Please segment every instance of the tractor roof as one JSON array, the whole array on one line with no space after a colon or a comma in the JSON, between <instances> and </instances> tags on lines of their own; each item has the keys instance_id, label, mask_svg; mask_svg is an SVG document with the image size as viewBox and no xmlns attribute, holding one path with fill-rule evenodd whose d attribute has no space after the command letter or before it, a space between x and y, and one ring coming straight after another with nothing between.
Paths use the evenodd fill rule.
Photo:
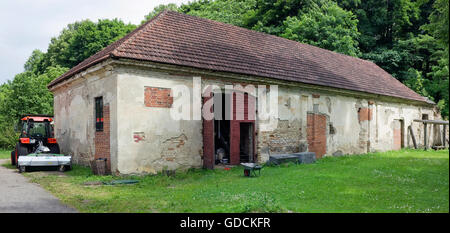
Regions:
<instances>
[{"instance_id":1,"label":"tractor roof","mask_svg":"<svg viewBox=\"0 0 450 233\"><path fill-rule=\"evenodd\" d=\"M35 114L37 115L26 115L22 116L21 120L24 121L28 120L32 120L38 122L42 122L47 121L52 122L53 120L53 116L49 115L41 115Z\"/></svg>"}]
</instances>

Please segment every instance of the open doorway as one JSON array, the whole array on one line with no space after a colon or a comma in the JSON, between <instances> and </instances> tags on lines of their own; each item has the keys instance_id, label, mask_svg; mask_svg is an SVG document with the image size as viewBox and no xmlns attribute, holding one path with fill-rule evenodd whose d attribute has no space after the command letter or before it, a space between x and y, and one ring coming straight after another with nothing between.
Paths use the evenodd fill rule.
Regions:
<instances>
[{"instance_id":1,"label":"open doorway","mask_svg":"<svg viewBox=\"0 0 450 233\"><path fill-rule=\"evenodd\" d=\"M226 105L226 98L231 96L223 93L214 93L214 131L215 159L215 164L220 164L218 163L227 164L230 162L230 120L227 120L225 114L228 113L229 109Z\"/></svg>"},{"instance_id":2,"label":"open doorway","mask_svg":"<svg viewBox=\"0 0 450 233\"><path fill-rule=\"evenodd\" d=\"M253 123L249 123L245 122L247 123L240 123L240 162L253 162L253 147L254 149L253 140Z\"/></svg>"},{"instance_id":3,"label":"open doorway","mask_svg":"<svg viewBox=\"0 0 450 233\"><path fill-rule=\"evenodd\" d=\"M202 99L205 104L211 98L213 98L213 105L214 119L209 120L203 119L203 162L205 168L213 169L215 165L221 164L228 165L238 165L241 161L248 162L256 161L255 144L255 120L248 117L250 106L249 102L255 100L247 97L241 102L237 104L235 92L228 94L216 92L212 97ZM242 110L245 119L236 119L236 114Z\"/></svg>"}]
</instances>

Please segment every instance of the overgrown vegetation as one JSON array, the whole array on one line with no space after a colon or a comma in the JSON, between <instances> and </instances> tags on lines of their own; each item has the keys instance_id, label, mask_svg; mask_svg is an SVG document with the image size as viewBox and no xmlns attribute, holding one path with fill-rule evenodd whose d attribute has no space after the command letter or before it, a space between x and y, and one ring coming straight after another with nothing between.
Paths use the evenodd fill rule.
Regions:
<instances>
[{"instance_id":1,"label":"overgrown vegetation","mask_svg":"<svg viewBox=\"0 0 450 233\"><path fill-rule=\"evenodd\" d=\"M74 170L65 173L33 172L24 174L32 181L38 183L67 204L83 212L449 212L449 151L421 151L405 150L389 152L337 157L327 157L314 164L290 164L263 168L260 177L253 178L244 177L242 167L236 167L229 170L192 170L185 172L178 172L173 176L158 175L122 177L94 176L88 168L75 166ZM139 184L129 185L85 185L89 182L108 181L122 178L139 180Z\"/></svg>"},{"instance_id":2,"label":"overgrown vegetation","mask_svg":"<svg viewBox=\"0 0 450 233\"><path fill-rule=\"evenodd\" d=\"M448 118L449 114L449 30L449 0L336 0L200 0L178 6L174 4L161 5L152 10L144 19L148 20L163 10L168 9L215 20L279 36L353 56L373 61L402 82L417 92L435 101L441 109L443 116ZM16 137L13 125L19 115L26 113L52 113L53 100L52 95L46 88L46 84L80 62L126 34L136 27L116 19L112 20L104 19L97 22L86 20L70 24L56 37L52 39L46 52L35 50L24 65L24 72L16 75L12 80L0 86L0 133L0 148L12 147Z\"/></svg>"}]
</instances>

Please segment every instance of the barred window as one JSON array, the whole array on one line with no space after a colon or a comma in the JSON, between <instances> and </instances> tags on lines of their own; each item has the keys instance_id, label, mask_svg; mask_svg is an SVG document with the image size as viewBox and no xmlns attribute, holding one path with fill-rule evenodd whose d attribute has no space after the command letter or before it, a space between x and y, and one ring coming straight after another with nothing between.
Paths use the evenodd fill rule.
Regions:
<instances>
[{"instance_id":1,"label":"barred window","mask_svg":"<svg viewBox=\"0 0 450 233\"><path fill-rule=\"evenodd\" d=\"M103 115L103 101L102 97L96 97L95 100L95 123L96 131L103 131L103 120L104 122Z\"/></svg>"}]
</instances>

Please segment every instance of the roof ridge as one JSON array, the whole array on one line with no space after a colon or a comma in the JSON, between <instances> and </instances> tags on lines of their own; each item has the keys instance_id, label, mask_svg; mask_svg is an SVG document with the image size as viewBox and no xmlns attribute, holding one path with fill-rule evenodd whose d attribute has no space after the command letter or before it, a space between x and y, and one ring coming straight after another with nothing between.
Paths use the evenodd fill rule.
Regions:
<instances>
[{"instance_id":1,"label":"roof ridge","mask_svg":"<svg viewBox=\"0 0 450 233\"><path fill-rule=\"evenodd\" d=\"M274 38L279 40L283 40L287 41L292 44L309 46L314 48L317 49L331 53L337 54L342 56L356 59L365 62L372 62L368 60L367 60L357 57L341 53L335 51L329 50L305 43L300 42L298 41L292 40L279 36L246 28L227 23L213 20L211 19L199 17L200 16L186 14L179 12L171 10L165 9L164 11L177 14L186 17L190 17L214 23L228 26L238 28L241 30L245 30L248 32Z\"/></svg>"}]
</instances>

